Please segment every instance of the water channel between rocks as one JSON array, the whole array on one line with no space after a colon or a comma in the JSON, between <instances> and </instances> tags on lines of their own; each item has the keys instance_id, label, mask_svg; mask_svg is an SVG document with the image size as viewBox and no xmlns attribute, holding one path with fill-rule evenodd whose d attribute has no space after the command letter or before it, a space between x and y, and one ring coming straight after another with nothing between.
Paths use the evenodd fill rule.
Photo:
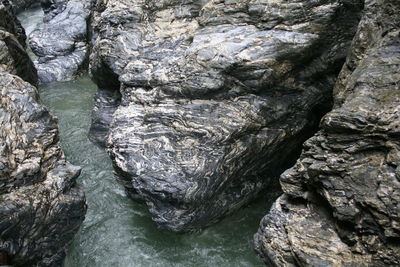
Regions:
<instances>
[{"instance_id":1,"label":"water channel between rocks","mask_svg":"<svg viewBox=\"0 0 400 267\"><path fill-rule=\"evenodd\" d=\"M259 222L269 207L264 199L251 204L213 226L197 234L176 234L157 229L145 207L130 200L126 197L123 187L117 183L113 176L112 165L105 151L91 143L88 139L88 133L91 121L91 113L96 86L88 77L84 76L72 81L41 85L39 89L43 101L59 119L62 146L69 161L74 164L82 167L82 173L78 180L78 184L84 189L87 198L88 208L86 218L70 247L64 266L224 266L264 266L253 251L252 238L258 228ZM38 8L25 12L19 16L28 34L37 26L42 12Z\"/></svg>"}]
</instances>

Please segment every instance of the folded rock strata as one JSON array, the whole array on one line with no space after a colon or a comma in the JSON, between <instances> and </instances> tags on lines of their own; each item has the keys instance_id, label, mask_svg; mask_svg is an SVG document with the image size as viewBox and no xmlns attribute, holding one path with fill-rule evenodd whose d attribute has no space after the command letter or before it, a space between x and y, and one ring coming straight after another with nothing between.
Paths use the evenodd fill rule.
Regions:
<instances>
[{"instance_id":1,"label":"folded rock strata","mask_svg":"<svg viewBox=\"0 0 400 267\"><path fill-rule=\"evenodd\" d=\"M365 10L349 55L335 87L335 109L323 118L320 131L305 143L303 152L295 166L284 173L280 179L284 194L274 205L270 212L263 220L255 237L256 250L265 261L273 266L400 266L400 207L400 71L400 5L399 1L377 0L365 2Z\"/></svg>"},{"instance_id":2,"label":"folded rock strata","mask_svg":"<svg viewBox=\"0 0 400 267\"><path fill-rule=\"evenodd\" d=\"M83 1L77 0L71 0L51 1L43 0L42 5L45 15L45 22L29 35L29 44L33 52L38 56L38 60L35 62L40 82L45 83L71 79L81 71L85 64L88 50L87 43L87 26L90 14L90 8L92 4L92 0L87 0Z\"/></svg>"},{"instance_id":3,"label":"folded rock strata","mask_svg":"<svg viewBox=\"0 0 400 267\"><path fill-rule=\"evenodd\" d=\"M4 28L4 24L10 26L12 14L7 12L8 8L0 3L0 14L9 14L0 18L0 195L0 264L9 264L15 266L61 266L67 246L83 221L86 208L84 194L76 185L75 181L80 172L80 168L69 164L65 159L60 146L56 119L40 101L37 89L31 84L27 82L36 83L37 79L35 68L23 48L23 44L19 43L16 36L20 33L13 32L14 27Z\"/></svg>"},{"instance_id":4,"label":"folded rock strata","mask_svg":"<svg viewBox=\"0 0 400 267\"><path fill-rule=\"evenodd\" d=\"M362 1L285 1L281 0L209 1L143 1L109 0L98 1L93 15L92 52L90 56L90 70L100 89L112 91L122 99L111 109L116 109L113 115L93 122L102 126L111 124L107 143L117 176L132 198L144 200L158 225L173 231L195 231L212 223L252 199L286 168L297 155L301 143L310 136L324 113L330 109L331 92L337 75L341 68L357 26ZM100 100L111 113L109 102Z\"/></svg>"}]
</instances>

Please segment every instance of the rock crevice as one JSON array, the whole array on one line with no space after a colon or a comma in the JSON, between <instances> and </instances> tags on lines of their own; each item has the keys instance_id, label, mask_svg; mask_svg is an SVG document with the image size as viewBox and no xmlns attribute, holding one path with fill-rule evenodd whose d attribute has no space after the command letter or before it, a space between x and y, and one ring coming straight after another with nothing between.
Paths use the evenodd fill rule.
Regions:
<instances>
[{"instance_id":1,"label":"rock crevice","mask_svg":"<svg viewBox=\"0 0 400 267\"><path fill-rule=\"evenodd\" d=\"M121 100L115 106L99 99L97 110L105 110L106 118L99 123L96 115L93 123L103 129L97 140L106 135L108 124L110 129L106 143L119 180L132 198L144 200L158 225L173 231L194 231L209 225L255 197L259 191L266 188L295 158L303 141L307 139L316 127L323 113L330 109L334 82L345 59L347 49L355 32L362 6L362 1L298 1L290 4L285 1L171 1L111 1L97 1L93 17L92 52L90 58L90 71L100 88L120 92Z\"/></svg>"},{"instance_id":2,"label":"rock crevice","mask_svg":"<svg viewBox=\"0 0 400 267\"><path fill-rule=\"evenodd\" d=\"M289 264L296 266L394 266L400 265L399 250L399 182L398 167L400 163L398 138L399 134L400 80L399 72L400 60L400 18L394 14L399 14L400 6L397 2L382 0L378 1L366 1L364 13L347 59L336 84L334 92L335 108L322 119L320 131L305 143L302 155L294 167L285 172L280 178L284 196L277 201L269 214L265 217L255 238L256 250L266 261L278 266ZM316 211L323 208L328 211L327 216ZM326 223L326 227L309 228L314 224L321 225ZM307 205L297 205L298 199L302 199ZM314 201L313 195L324 201ZM321 240L316 247L315 240ZM346 253L338 254L339 250Z\"/></svg>"}]
</instances>

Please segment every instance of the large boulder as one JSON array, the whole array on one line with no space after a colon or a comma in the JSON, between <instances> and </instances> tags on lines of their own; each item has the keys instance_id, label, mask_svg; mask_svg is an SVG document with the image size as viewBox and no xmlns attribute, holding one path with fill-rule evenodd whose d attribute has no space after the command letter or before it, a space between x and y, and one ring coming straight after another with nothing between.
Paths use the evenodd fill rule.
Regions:
<instances>
[{"instance_id":1,"label":"large boulder","mask_svg":"<svg viewBox=\"0 0 400 267\"><path fill-rule=\"evenodd\" d=\"M256 250L265 261L275 266L400 266L400 207L400 71L400 2L387 0L365 1L365 10L349 55L340 75L335 88L335 109L323 118L320 131L305 143L303 152L295 166L284 173L280 179L284 194L275 204L269 213L263 220L255 237Z\"/></svg>"},{"instance_id":2,"label":"large boulder","mask_svg":"<svg viewBox=\"0 0 400 267\"><path fill-rule=\"evenodd\" d=\"M334 83L344 61L359 19L362 1L300 1L268 0L222 1L144 1L98 0L93 17L92 52L90 58L90 67L94 80L102 90L116 91L115 96L122 98L110 121L101 121L100 126L111 124L108 139L108 151L113 161L117 177L132 198L144 200L158 225L173 231L193 231L209 225L254 198L260 190L265 189L296 157L302 143L313 133L321 116L331 108L330 102Z\"/></svg>"},{"instance_id":3,"label":"large boulder","mask_svg":"<svg viewBox=\"0 0 400 267\"><path fill-rule=\"evenodd\" d=\"M40 101L37 89L27 81L33 83L37 81L35 68L17 38L18 32L8 31L1 25L9 25L14 20L9 20L10 13L4 13L5 6L0 3L0 14L7 14L0 17L0 265L7 264L15 266L61 266L67 246L83 221L86 208L84 193L76 186L76 179L80 172L80 168L69 164L65 159L60 146L57 125L57 120Z\"/></svg>"},{"instance_id":4,"label":"large boulder","mask_svg":"<svg viewBox=\"0 0 400 267\"><path fill-rule=\"evenodd\" d=\"M42 6L45 13L45 22L29 35L29 45L38 58L36 65L40 82L45 83L59 81L68 80L79 74L85 66L88 48L87 45L87 26L90 14L90 10L93 0L87 0L83 1L77 0L72 0L68 1L42 1Z\"/></svg>"}]
</instances>

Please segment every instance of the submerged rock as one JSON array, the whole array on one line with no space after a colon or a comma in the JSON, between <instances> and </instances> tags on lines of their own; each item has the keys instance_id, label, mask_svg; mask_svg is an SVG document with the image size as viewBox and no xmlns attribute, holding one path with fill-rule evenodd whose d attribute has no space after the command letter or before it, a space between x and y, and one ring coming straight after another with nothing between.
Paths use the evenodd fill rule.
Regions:
<instances>
[{"instance_id":1,"label":"submerged rock","mask_svg":"<svg viewBox=\"0 0 400 267\"><path fill-rule=\"evenodd\" d=\"M0 16L0 194L0 256L1 264L9 264L15 266L61 266L67 246L83 221L86 208L84 193L76 186L75 181L81 169L66 162L60 146L56 119L40 101L37 89L26 80L35 83L37 79L35 68L23 48L15 36L16 32L8 31L2 25L11 23L7 16ZM5 6L0 3L0 14L12 14L4 12Z\"/></svg>"},{"instance_id":2,"label":"submerged rock","mask_svg":"<svg viewBox=\"0 0 400 267\"><path fill-rule=\"evenodd\" d=\"M296 156L303 141L309 137L322 115L330 109L331 91L355 32L362 1L298 1L294 2L265 0L259 1L110 1L97 1L93 19L93 50L90 57L90 70L99 88L118 91L121 95L121 104L114 113L108 138L108 151L113 161L117 177L124 185L132 198L144 200L158 225L173 231L192 231L207 226L251 200L291 163Z\"/></svg>"},{"instance_id":3,"label":"submerged rock","mask_svg":"<svg viewBox=\"0 0 400 267\"><path fill-rule=\"evenodd\" d=\"M40 82L45 83L71 79L81 71L85 64L88 49L87 44L87 25L90 13L90 8L92 4L92 0L80 1L76 0L68 1L42 1L42 5L45 13L45 22L39 26L39 28L32 32L29 39L29 43L32 50L38 57L36 65Z\"/></svg>"},{"instance_id":4,"label":"submerged rock","mask_svg":"<svg viewBox=\"0 0 400 267\"><path fill-rule=\"evenodd\" d=\"M365 10L349 55L340 75L335 88L335 109L323 118L320 131L305 143L303 152L295 166L284 173L280 179L284 194L275 204L269 213L263 220L255 237L256 250L265 261L275 266L400 266L400 249L398 245L400 240L400 174L400 71L400 5L399 1L379 0L365 2Z\"/></svg>"}]
</instances>

